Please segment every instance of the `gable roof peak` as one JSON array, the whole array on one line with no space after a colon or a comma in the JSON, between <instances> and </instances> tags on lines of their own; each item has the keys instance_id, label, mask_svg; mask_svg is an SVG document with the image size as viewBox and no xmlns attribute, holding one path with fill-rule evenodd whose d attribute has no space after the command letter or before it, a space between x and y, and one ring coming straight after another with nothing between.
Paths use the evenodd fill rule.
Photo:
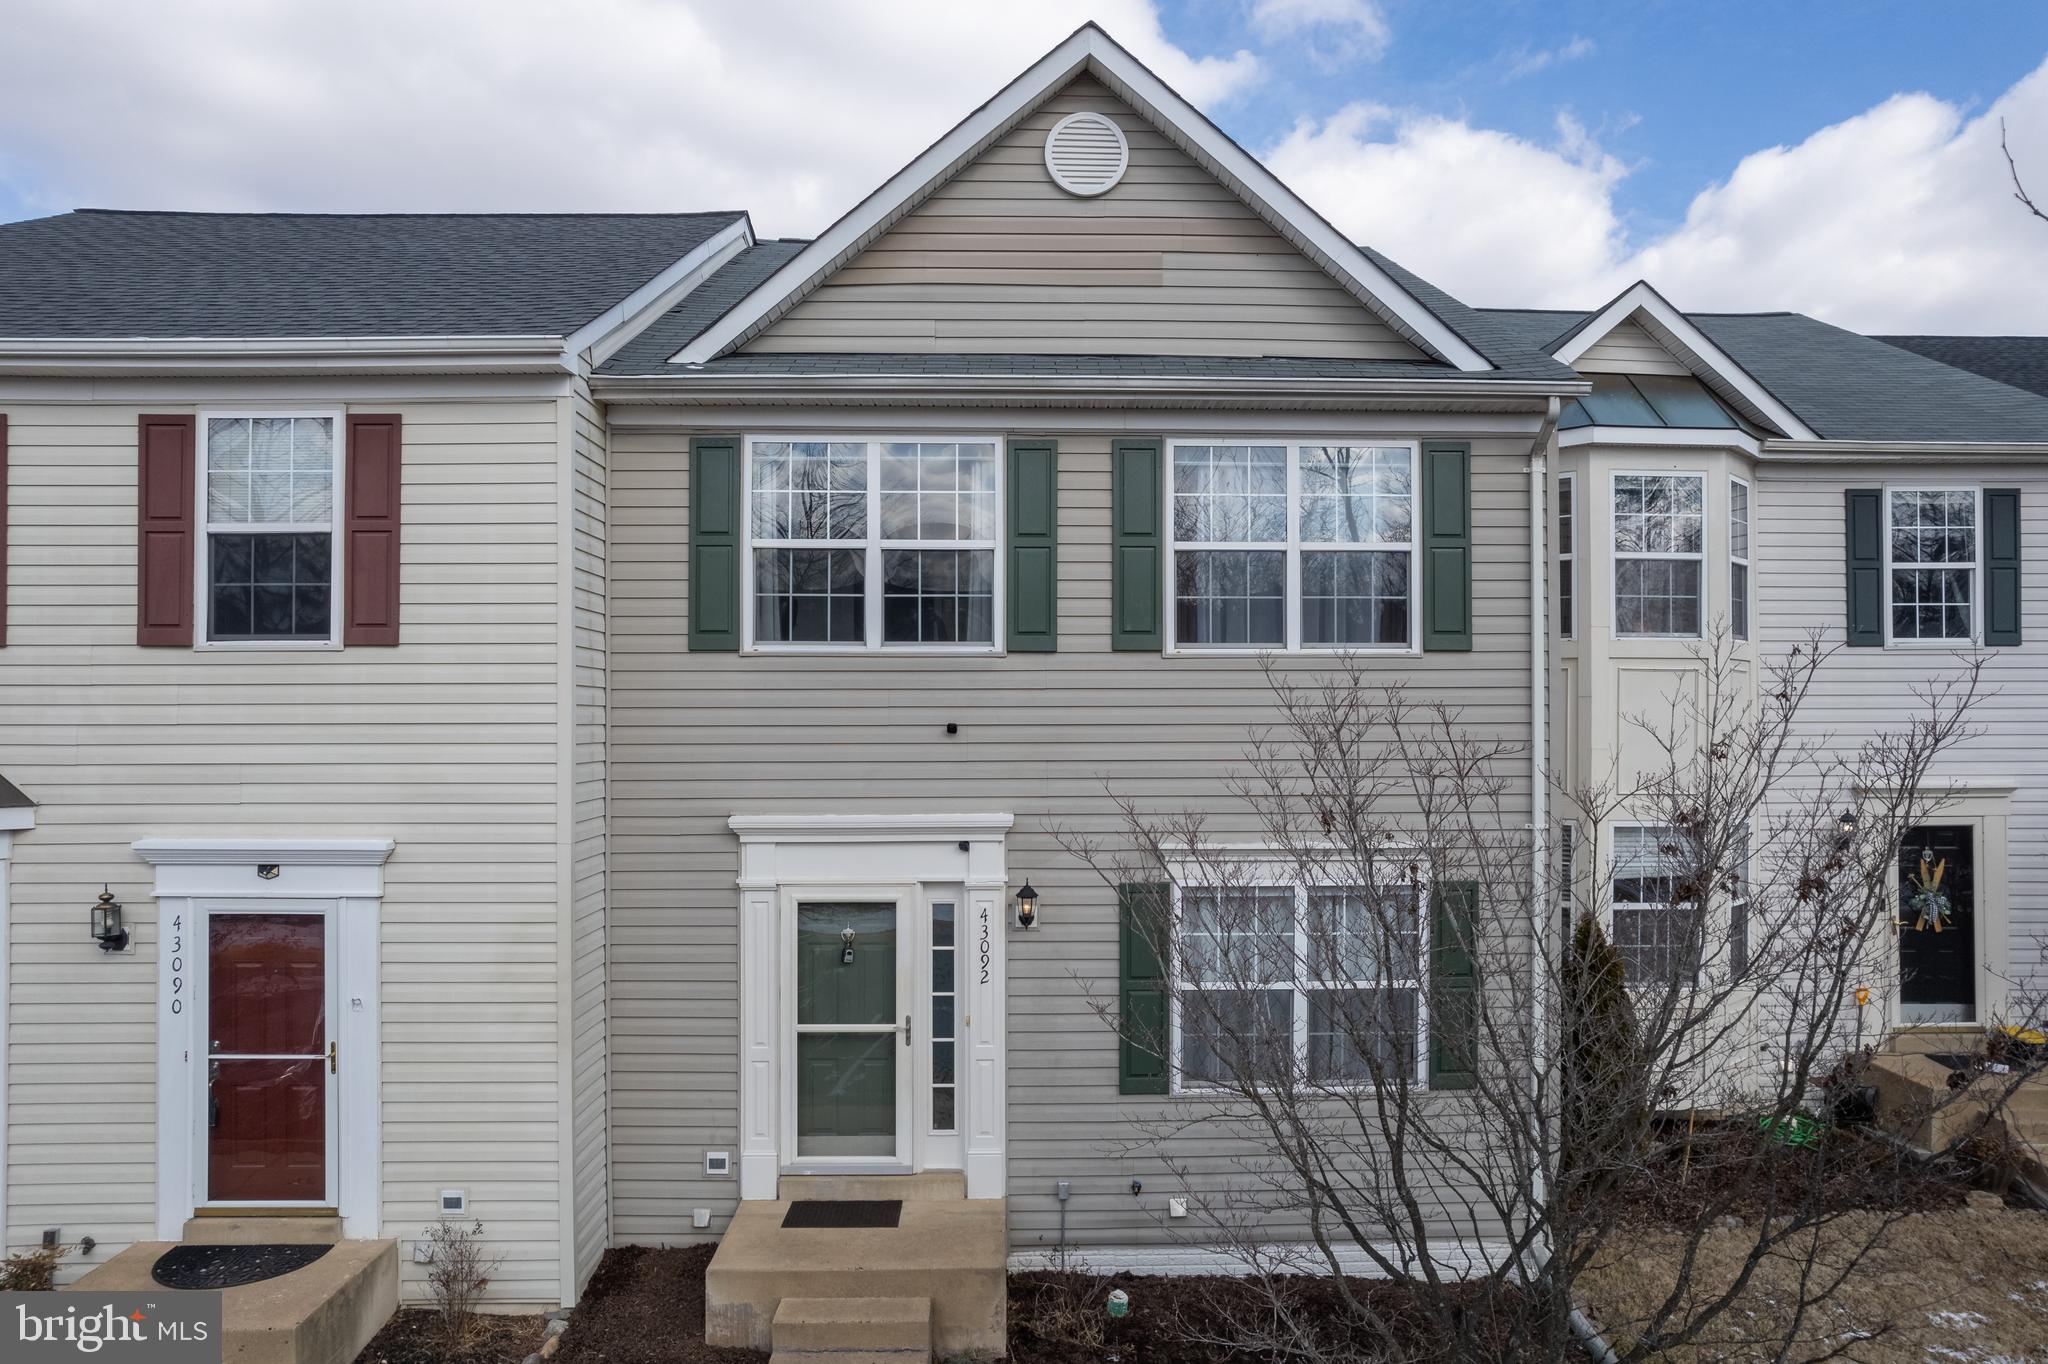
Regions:
<instances>
[{"instance_id":1,"label":"gable roof peak","mask_svg":"<svg viewBox=\"0 0 2048 1364\"><path fill-rule=\"evenodd\" d=\"M738 348L778 319L819 284L1079 74L1092 73L1144 119L1177 145L1355 298L1424 352L1461 371L1484 373L1495 366L1453 323L1346 237L1092 20L1082 25L885 182L671 357L671 363L699 365Z\"/></svg>"}]
</instances>

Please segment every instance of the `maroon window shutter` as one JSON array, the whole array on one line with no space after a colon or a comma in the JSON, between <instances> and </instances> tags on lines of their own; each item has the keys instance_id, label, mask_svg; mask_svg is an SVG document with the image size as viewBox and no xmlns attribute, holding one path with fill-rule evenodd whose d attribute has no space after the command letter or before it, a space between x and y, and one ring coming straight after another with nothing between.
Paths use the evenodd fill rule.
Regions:
<instances>
[{"instance_id":1,"label":"maroon window shutter","mask_svg":"<svg viewBox=\"0 0 2048 1364\"><path fill-rule=\"evenodd\" d=\"M138 531L138 564L139 572L137 644L144 647L190 647L193 643L195 539L195 455L196 417L189 415L144 415L139 418Z\"/></svg>"},{"instance_id":2,"label":"maroon window shutter","mask_svg":"<svg viewBox=\"0 0 2048 1364\"><path fill-rule=\"evenodd\" d=\"M400 514L401 418L397 415L351 415L347 418L344 646L396 646L399 641Z\"/></svg>"}]
</instances>

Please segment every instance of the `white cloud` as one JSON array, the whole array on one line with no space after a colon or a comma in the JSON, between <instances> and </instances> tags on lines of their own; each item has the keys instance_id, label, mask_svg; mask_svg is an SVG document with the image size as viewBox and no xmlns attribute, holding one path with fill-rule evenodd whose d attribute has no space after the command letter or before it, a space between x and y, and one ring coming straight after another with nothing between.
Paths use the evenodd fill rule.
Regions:
<instances>
[{"instance_id":1,"label":"white cloud","mask_svg":"<svg viewBox=\"0 0 2048 1364\"><path fill-rule=\"evenodd\" d=\"M1511 80L1535 74L1552 66L1568 63L1591 55L1595 49L1594 41L1583 36L1575 36L1566 43L1553 49L1534 49L1524 46L1510 58L1506 75Z\"/></svg>"},{"instance_id":2,"label":"white cloud","mask_svg":"<svg viewBox=\"0 0 2048 1364\"><path fill-rule=\"evenodd\" d=\"M2016 154L2048 183L2048 61L1976 115L1926 94L1902 94L1793 144L1744 156L1725 181L1700 191L1678 227L1647 241L1631 241L1615 201L1628 169L1566 118L1548 145L1430 115L1355 104L1320 123L1302 122L1268 152L1271 166L1341 227L1471 302L1505 306L1592 306L1640 276L1692 311L1793 309L1864 331L2040 332L2048 315L2048 229L2013 202L1997 139L2001 115L2013 131Z\"/></svg>"},{"instance_id":3,"label":"white cloud","mask_svg":"<svg viewBox=\"0 0 2048 1364\"><path fill-rule=\"evenodd\" d=\"M963 5L954 0L892 0L887 4L824 4L801 0L691 3L595 0L567 7L554 0L355 0L339 5L280 5L267 0L79 5L58 2L11 8L0 56L0 180L34 211L91 206L328 210L662 210L750 208L763 235L807 235L825 226L1084 21L1094 18L1189 99L1213 108L1261 76L1251 53L1196 58L1166 39L1152 0L1032 0L1031 4Z\"/></svg>"},{"instance_id":4,"label":"white cloud","mask_svg":"<svg viewBox=\"0 0 2048 1364\"><path fill-rule=\"evenodd\" d=\"M1355 60L1374 60L1383 54L1391 40L1391 30L1377 0L1255 0L1249 16L1254 30L1269 41L1297 37L1308 40L1310 55L1327 67Z\"/></svg>"}]
</instances>

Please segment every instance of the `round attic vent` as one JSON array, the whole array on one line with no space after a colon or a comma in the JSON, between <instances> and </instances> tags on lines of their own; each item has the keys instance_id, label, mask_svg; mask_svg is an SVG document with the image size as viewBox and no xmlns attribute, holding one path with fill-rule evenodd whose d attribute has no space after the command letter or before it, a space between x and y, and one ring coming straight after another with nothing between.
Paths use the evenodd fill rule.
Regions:
<instances>
[{"instance_id":1,"label":"round attic vent","mask_svg":"<svg viewBox=\"0 0 2048 1364\"><path fill-rule=\"evenodd\" d=\"M1122 179L1129 162L1128 144L1120 127L1111 118L1096 112L1078 112L1062 118L1048 133L1045 146L1045 162L1050 175L1061 188L1077 196L1096 196L1111 189Z\"/></svg>"}]
</instances>

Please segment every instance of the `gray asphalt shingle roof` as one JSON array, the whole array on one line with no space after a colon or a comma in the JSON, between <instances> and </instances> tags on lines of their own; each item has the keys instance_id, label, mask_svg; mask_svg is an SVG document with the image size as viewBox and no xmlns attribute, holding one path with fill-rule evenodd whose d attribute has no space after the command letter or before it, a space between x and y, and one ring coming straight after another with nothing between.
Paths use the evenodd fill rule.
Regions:
<instances>
[{"instance_id":1,"label":"gray asphalt shingle roof","mask_svg":"<svg viewBox=\"0 0 2048 1364\"><path fill-rule=\"evenodd\" d=\"M569 335L744 214L228 214L85 210L0 225L0 337L55 338Z\"/></svg>"},{"instance_id":2,"label":"gray asphalt shingle roof","mask_svg":"<svg viewBox=\"0 0 2048 1364\"><path fill-rule=\"evenodd\" d=\"M1686 315L1716 344L1824 438L1839 440L1997 442L2048 442L2048 398L1794 312L1746 314L1700 313ZM1548 349L1588 316L1578 310L1482 310L1508 335L1525 345ZM2048 347L2044 338L2000 338L2028 346Z\"/></svg>"},{"instance_id":3,"label":"gray asphalt shingle roof","mask_svg":"<svg viewBox=\"0 0 2048 1364\"><path fill-rule=\"evenodd\" d=\"M1957 368L1967 370L2018 388L2048 397L2048 336L1958 336L1944 335L1884 336L1874 338Z\"/></svg>"}]
</instances>

